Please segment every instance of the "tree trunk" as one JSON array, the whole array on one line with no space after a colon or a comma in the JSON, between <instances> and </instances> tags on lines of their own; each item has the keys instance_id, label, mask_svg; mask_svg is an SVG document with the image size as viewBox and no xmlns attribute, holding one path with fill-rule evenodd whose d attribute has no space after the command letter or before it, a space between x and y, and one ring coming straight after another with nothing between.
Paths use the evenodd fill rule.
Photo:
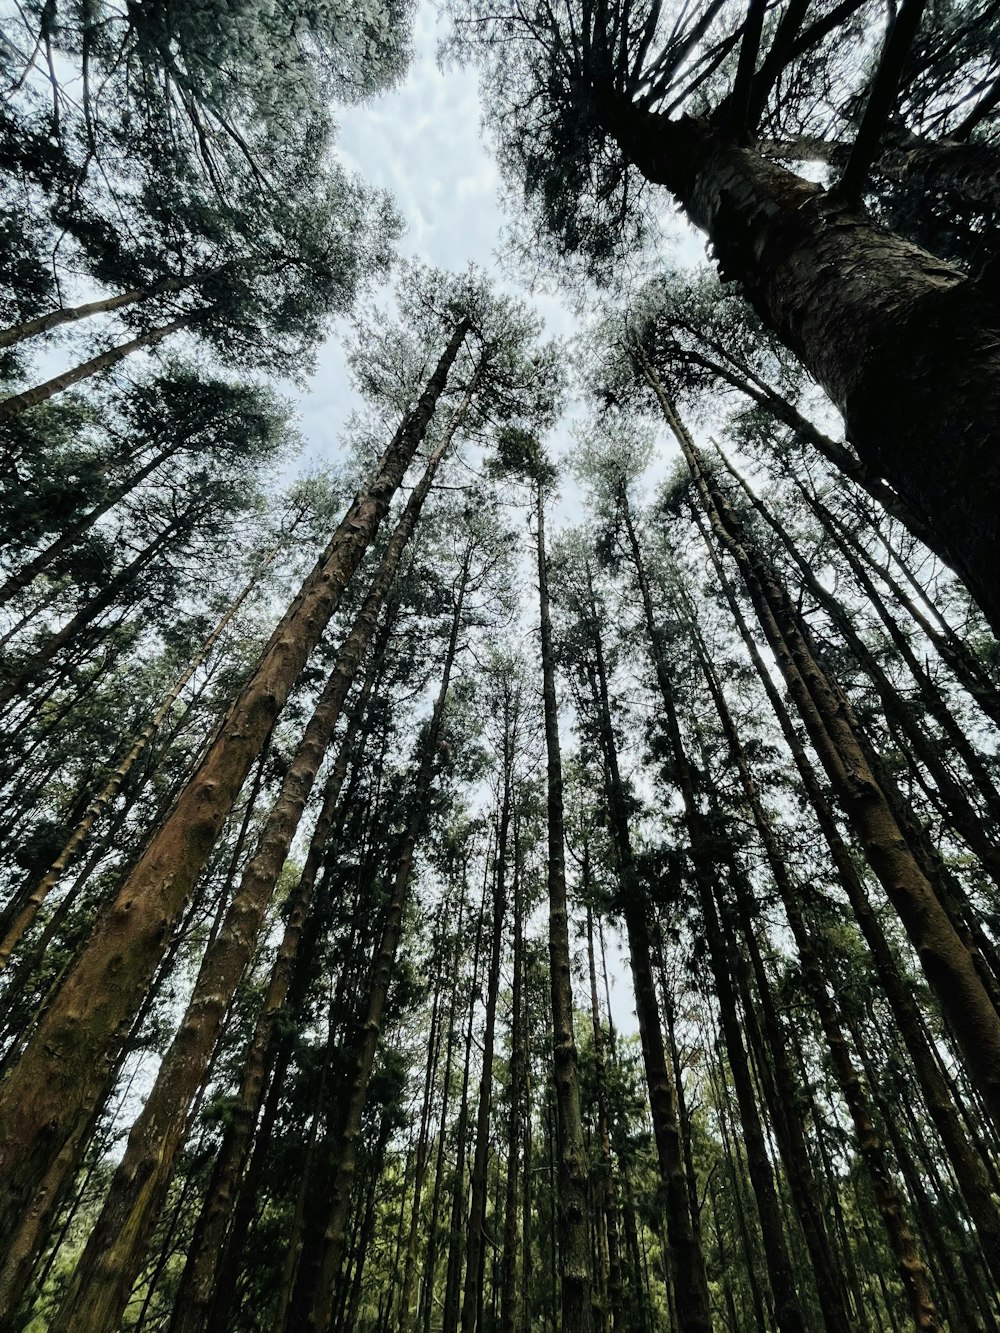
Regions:
<instances>
[{"instance_id":1,"label":"tree trunk","mask_svg":"<svg viewBox=\"0 0 1000 1333\"><path fill-rule=\"evenodd\" d=\"M415 804L403 839L370 986L360 1037L322 1242L320 1262L310 1299L306 1328L317 1333L326 1333L330 1318L333 1289L343 1253L352 1186L360 1141L362 1117L381 1030L382 1017L393 973L417 846L425 824L442 733L450 678L457 650L472 552L471 546L464 557L441 683L413 787Z\"/></svg>"},{"instance_id":2,"label":"tree trunk","mask_svg":"<svg viewBox=\"0 0 1000 1333\"><path fill-rule=\"evenodd\" d=\"M170 277L144 287L133 289L71 307L63 307L13 326L0 330L0 348L7 347L71 323L76 323L99 314L108 313L147 301L157 296L175 293L195 285L223 271L228 265L219 265L214 268L185 277Z\"/></svg>"},{"instance_id":3,"label":"tree trunk","mask_svg":"<svg viewBox=\"0 0 1000 1333\"><path fill-rule=\"evenodd\" d=\"M883 477L928 526L935 550L965 581L995 629L1000 631L1000 466L996 435L1000 418L1000 315L988 292L936 257L881 229L829 193L727 138L704 121L687 116L675 121L628 106L606 106L606 127L644 177L669 189L680 201L689 219L708 234L724 279L737 281L763 321L799 358L844 415L849 439L872 474Z\"/></svg>"},{"instance_id":4,"label":"tree trunk","mask_svg":"<svg viewBox=\"0 0 1000 1333\"><path fill-rule=\"evenodd\" d=\"M1000 1218L983 1163L984 1156L970 1143L962 1127L955 1103L925 1032L911 989L901 975L877 916L871 906L849 850L840 835L816 775L806 755L793 724L750 632L722 567L715 564L720 583L790 751L842 885L872 957L877 976L911 1060L930 1115L942 1139L994 1281L1000 1282Z\"/></svg>"},{"instance_id":5,"label":"tree trunk","mask_svg":"<svg viewBox=\"0 0 1000 1333\"><path fill-rule=\"evenodd\" d=\"M8 420L88 378L112 368L132 353L151 349L176 332L191 326L196 318L192 315L186 315L143 333L125 343L112 348L34 387L0 400L0 422Z\"/></svg>"},{"instance_id":6,"label":"tree trunk","mask_svg":"<svg viewBox=\"0 0 1000 1333\"><path fill-rule=\"evenodd\" d=\"M256 574L247 584L221 618L189 663L179 675L144 729L140 732L129 751L116 767L98 794L90 803L73 829L62 850L44 875L30 888L19 913L6 929L0 943L0 971L6 967L11 953L32 923L45 900L87 841L95 825L119 791L133 768L150 744L181 694L210 652L258 581Z\"/></svg>"},{"instance_id":7,"label":"tree trunk","mask_svg":"<svg viewBox=\"0 0 1000 1333\"><path fill-rule=\"evenodd\" d=\"M668 421L682 449L717 538L738 564L762 626L814 745L845 812L865 848L870 863L908 933L926 975L954 1029L970 1071L981 1090L994 1121L1000 1125L1000 1019L970 954L921 868L866 757L844 699L817 662L794 609L762 554L749 542L733 511L706 480L694 445L656 380L651 379Z\"/></svg>"},{"instance_id":8,"label":"tree trunk","mask_svg":"<svg viewBox=\"0 0 1000 1333\"><path fill-rule=\"evenodd\" d=\"M623 785L621 780L599 626L592 600L585 610L593 655L592 682L594 705L597 711L599 745L604 758L607 803L621 886L622 911L625 918L638 1021L659 1169L667 1211L671 1277L674 1285L679 1328L684 1333L711 1333L711 1313L704 1259L696 1239L681 1140L675 1093L667 1060L653 974L648 912L635 866Z\"/></svg>"},{"instance_id":9,"label":"tree trunk","mask_svg":"<svg viewBox=\"0 0 1000 1333\"><path fill-rule=\"evenodd\" d=\"M544 500L542 484L538 482L536 503L537 543L544 721L547 761L547 788L549 935L554 1074L559 1131L558 1191L563 1333L593 1333L587 1193L587 1164L584 1150L578 1064L573 1023L573 1001L565 865L563 814L563 785L544 529Z\"/></svg>"},{"instance_id":10,"label":"tree trunk","mask_svg":"<svg viewBox=\"0 0 1000 1333\"><path fill-rule=\"evenodd\" d=\"M487 1193L487 1175L492 1104L494 1045L504 922L506 913L506 887L509 831L512 801L513 738L508 715L505 720L501 807L497 835L491 927L492 931L482 1046L482 1062L473 1167L470 1184L470 1199L464 1289L460 1327L462 1333L475 1333L482 1323L482 1281Z\"/></svg>"},{"instance_id":11,"label":"tree trunk","mask_svg":"<svg viewBox=\"0 0 1000 1333\"><path fill-rule=\"evenodd\" d=\"M63 1150L80 1135L105 1084L107 1055L112 1052L168 942L170 931L200 873L255 758L333 612L343 590L377 530L423 436L470 325L465 320L456 327L416 407L407 414L365 490L353 501L315 571L307 579L265 648L253 674L229 710L221 728L167 818L160 824L109 910L101 918L0 1093L0 1233L5 1245L0 1280L0 1312L15 1308L59 1190L49 1185L44 1195L35 1195L57 1160L69 1171L75 1158Z\"/></svg>"},{"instance_id":12,"label":"tree trunk","mask_svg":"<svg viewBox=\"0 0 1000 1333\"><path fill-rule=\"evenodd\" d=\"M503 1228L499 1333L514 1333L517 1292L517 1261L518 1231L517 1227L518 1181L520 1164L522 1103L526 1073L526 1026L523 1013L524 915L521 846L519 832L519 815L515 811L512 832L514 866L512 891L513 931L509 1077L508 1086L509 1111ZM530 1170L530 1164L525 1160L524 1171Z\"/></svg>"},{"instance_id":13,"label":"tree trunk","mask_svg":"<svg viewBox=\"0 0 1000 1333\"><path fill-rule=\"evenodd\" d=\"M800 907L799 898L779 850L776 835L766 815L733 720L712 667L704 651L704 645L700 643L702 669L706 677L727 743L764 848L771 874L785 910L801 962L804 982L821 1022L838 1086L850 1111L861 1156L867 1168L889 1242L917 1329L935 1330L939 1327L925 1266L906 1217L863 1088L841 1028L840 1019ZM749 929L749 904L743 902L744 928Z\"/></svg>"}]
</instances>

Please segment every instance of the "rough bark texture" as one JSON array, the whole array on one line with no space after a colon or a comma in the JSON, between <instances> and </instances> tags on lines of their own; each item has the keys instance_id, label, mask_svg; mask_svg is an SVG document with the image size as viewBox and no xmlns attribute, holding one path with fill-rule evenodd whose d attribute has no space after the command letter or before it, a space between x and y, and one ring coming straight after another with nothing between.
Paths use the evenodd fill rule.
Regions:
<instances>
[{"instance_id":1,"label":"rough bark texture","mask_svg":"<svg viewBox=\"0 0 1000 1333\"><path fill-rule=\"evenodd\" d=\"M960 1120L959 1112L927 1037L911 990L899 970L876 913L871 906L850 851L841 836L822 789L782 699L763 660L724 571L713 554L713 562L723 590L758 676L781 728L833 862L871 955L876 974L910 1058L929 1114L940 1135L975 1226L984 1256L995 1280L1000 1281L1000 1218L981 1155L969 1140Z\"/></svg>"},{"instance_id":2,"label":"rough bark texture","mask_svg":"<svg viewBox=\"0 0 1000 1333\"><path fill-rule=\"evenodd\" d=\"M465 321L457 325L418 403L405 418L366 488L352 503L315 571L310 575L270 639L248 683L231 706L220 731L72 967L0 1093L0 1233L6 1246L0 1276L0 1311L11 1311L18 1303L48 1219L77 1157L68 1145L77 1144L104 1089L117 1046L170 939L171 930L201 872L257 754L331 616L343 590L375 534L418 447L469 327Z\"/></svg>"},{"instance_id":3,"label":"rough bark texture","mask_svg":"<svg viewBox=\"0 0 1000 1333\"><path fill-rule=\"evenodd\" d=\"M673 121L634 109L614 108L607 115L608 129L646 178L666 186L680 201L691 221L708 234L724 279L738 281L761 318L799 358L844 415L848 437L868 470L886 480L926 524L934 550L963 578L995 628L1000 629L1000 307L986 290L928 252L876 227L863 213L849 210L832 195L692 118Z\"/></svg>"},{"instance_id":4,"label":"rough bark texture","mask_svg":"<svg viewBox=\"0 0 1000 1333\"><path fill-rule=\"evenodd\" d=\"M116 1327L141 1264L146 1238L166 1194L193 1097L201 1082L241 979L252 958L275 889L318 772L358 668L374 636L382 606L417 523L439 465L468 403L468 395L432 454L390 538L366 596L308 724L263 829L257 851L247 867L216 940L206 952L185 1018L161 1065L155 1085L131 1131L126 1151L52 1329L57 1333L84 1326L95 1332Z\"/></svg>"},{"instance_id":5,"label":"rough bark texture","mask_svg":"<svg viewBox=\"0 0 1000 1333\"><path fill-rule=\"evenodd\" d=\"M0 969L6 968L11 953L30 926L52 888L56 885L87 841L95 825L123 785L131 770L154 738L183 691L257 583L256 575L244 588L227 610L186 667L179 675L155 712L99 792L89 804L58 855L44 875L31 887L23 906L0 940Z\"/></svg>"}]
</instances>

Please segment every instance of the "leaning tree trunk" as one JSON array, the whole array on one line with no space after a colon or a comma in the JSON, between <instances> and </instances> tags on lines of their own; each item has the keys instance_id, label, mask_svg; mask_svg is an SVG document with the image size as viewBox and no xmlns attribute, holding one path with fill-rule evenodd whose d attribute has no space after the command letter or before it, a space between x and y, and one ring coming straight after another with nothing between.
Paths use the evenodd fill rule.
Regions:
<instances>
[{"instance_id":1,"label":"leaning tree trunk","mask_svg":"<svg viewBox=\"0 0 1000 1333\"><path fill-rule=\"evenodd\" d=\"M116 346L40 384L0 401L0 422L10 419L86 379L110 369L135 352L150 350L174 333L191 326L195 316L186 315L154 328L122 344Z\"/></svg>"},{"instance_id":2,"label":"leaning tree trunk","mask_svg":"<svg viewBox=\"0 0 1000 1333\"><path fill-rule=\"evenodd\" d=\"M536 508L543 706L547 762L547 808L550 983L553 1027L554 1082L559 1130L559 1161L557 1183L560 1245L563 1333L592 1333L591 1285L587 1163L584 1149L578 1061L573 1019L573 1001L565 865L562 770L545 544L543 487L538 482Z\"/></svg>"},{"instance_id":3,"label":"leaning tree trunk","mask_svg":"<svg viewBox=\"0 0 1000 1333\"><path fill-rule=\"evenodd\" d=\"M458 323L416 406L405 417L366 488L355 498L321 559L277 627L250 677L195 771L70 970L0 1093L0 1231L5 1246L0 1274L0 1312L15 1309L42 1241L49 1217L74 1166L81 1135L103 1093L108 1063L168 942L171 929L200 874L254 760L384 516L426 429L470 325Z\"/></svg>"},{"instance_id":4,"label":"leaning tree trunk","mask_svg":"<svg viewBox=\"0 0 1000 1333\"><path fill-rule=\"evenodd\" d=\"M868 470L885 479L926 524L935 551L962 577L996 630L1000 622L1000 308L987 290L935 256L881 229L828 192L730 139L705 121L687 116L675 121L630 106L607 105L606 127L644 177L671 190L692 222L707 233L724 279L737 281L765 324L794 352L844 415L848 437Z\"/></svg>"},{"instance_id":5,"label":"leaning tree trunk","mask_svg":"<svg viewBox=\"0 0 1000 1333\"><path fill-rule=\"evenodd\" d=\"M798 951L806 990L820 1019L835 1077L853 1121L858 1149L871 1179L876 1204L883 1218L888 1241L916 1328L934 1330L939 1326L923 1258L910 1227L860 1079L856 1071L841 1026L840 1015L825 978L799 901L800 893L792 881L748 763L735 724L699 635L698 652L731 758L734 763L759 836ZM745 889L737 889L745 930L750 931L749 906Z\"/></svg>"},{"instance_id":6,"label":"leaning tree trunk","mask_svg":"<svg viewBox=\"0 0 1000 1333\"><path fill-rule=\"evenodd\" d=\"M142 1262L145 1242L169 1188L175 1156L182 1142L191 1103L215 1049L227 1012L252 956L283 867L346 698L375 631L382 606L416 525L440 462L467 407L468 396L438 443L389 541L368 592L305 731L259 839L259 848L247 867L217 939L207 950L185 1017L161 1065L157 1079L133 1128L106 1200L53 1325L53 1333L86 1327L96 1333L117 1326Z\"/></svg>"},{"instance_id":7,"label":"leaning tree trunk","mask_svg":"<svg viewBox=\"0 0 1000 1333\"><path fill-rule=\"evenodd\" d=\"M910 987L899 970L879 920L870 903L850 851L840 835L831 810L792 721L745 620L725 572L712 551L712 559L722 589L790 751L839 878L871 955L877 976L911 1060L928 1112L940 1135L976 1231L986 1262L996 1281L1000 1281L1000 1219L981 1154L969 1140L962 1125L959 1112L927 1036Z\"/></svg>"},{"instance_id":8,"label":"leaning tree trunk","mask_svg":"<svg viewBox=\"0 0 1000 1333\"><path fill-rule=\"evenodd\" d=\"M234 600L188 664L180 674L128 751L79 819L59 854L48 869L34 885L29 885L23 906L0 940L0 971L6 967L11 953L32 923L48 895L86 843L95 825L119 791L133 768L150 744L180 696L257 583L256 574Z\"/></svg>"}]
</instances>

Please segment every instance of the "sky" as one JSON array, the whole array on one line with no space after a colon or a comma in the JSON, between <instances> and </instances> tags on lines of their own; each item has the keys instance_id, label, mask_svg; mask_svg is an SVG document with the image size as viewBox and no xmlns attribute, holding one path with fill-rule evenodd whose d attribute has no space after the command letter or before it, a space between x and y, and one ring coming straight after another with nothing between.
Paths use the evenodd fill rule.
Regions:
<instances>
[{"instance_id":1,"label":"sky","mask_svg":"<svg viewBox=\"0 0 1000 1333\"><path fill-rule=\"evenodd\" d=\"M477 75L474 69L438 65L437 50L446 29L430 0L421 0L415 17L414 56L406 78L397 89L364 105L339 110L338 152L345 166L393 196L406 228L398 249L403 254L451 271L463 270L471 260L485 270L502 288L529 301L545 322L544 336L571 337L580 329L580 317L553 292L528 292L502 256L505 217L500 200L500 177L482 136ZM361 404L348 381L341 344L345 323L337 323L320 351L316 373L296 404L306 449L300 465L306 468L338 458L339 436L352 410ZM635 1033L634 1002L620 939L609 929L608 940L613 1020L621 1033ZM559 500L549 522L550 533L583 517L582 498L570 475L563 473ZM672 262L697 263L704 255L703 242L692 230L670 221ZM552 454L565 456L572 448L571 422L582 408L570 400L563 421L548 444ZM651 487L667 468L673 448L665 449L648 479ZM526 638L535 632L527 606L521 631ZM571 749L569 729L564 723L564 748Z\"/></svg>"}]
</instances>

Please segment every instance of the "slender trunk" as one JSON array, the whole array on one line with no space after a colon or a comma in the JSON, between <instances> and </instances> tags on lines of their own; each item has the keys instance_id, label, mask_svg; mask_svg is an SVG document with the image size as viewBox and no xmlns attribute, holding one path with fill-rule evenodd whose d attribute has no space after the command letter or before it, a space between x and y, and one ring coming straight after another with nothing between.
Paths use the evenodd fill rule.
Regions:
<instances>
[{"instance_id":1,"label":"slender trunk","mask_svg":"<svg viewBox=\"0 0 1000 1333\"><path fill-rule=\"evenodd\" d=\"M496 848L491 928L491 949L487 980L486 1002L482 1043L482 1063L473 1166L470 1185L470 1199L464 1289L460 1327L462 1333L475 1333L481 1323L483 1294L482 1282L487 1194L487 1174L492 1104L494 1046L504 920L507 906L506 897L507 856L512 797L513 737L510 730L509 719L505 719L504 751L501 806Z\"/></svg>"},{"instance_id":2,"label":"slender trunk","mask_svg":"<svg viewBox=\"0 0 1000 1333\"><path fill-rule=\"evenodd\" d=\"M323 1236L320 1262L311 1296L305 1328L324 1333L329 1323L333 1287L341 1263L361 1132L362 1117L381 1030L382 1018L393 973L417 846L425 823L442 732L450 678L457 650L472 551L471 546L464 557L441 683L413 787L415 803L402 844L371 981L366 1012L361 1027L355 1065Z\"/></svg>"},{"instance_id":3,"label":"slender trunk","mask_svg":"<svg viewBox=\"0 0 1000 1333\"><path fill-rule=\"evenodd\" d=\"M5 968L12 952L34 920L44 901L86 843L95 825L119 791L135 765L149 746L182 693L257 583L256 575L247 584L221 618L189 663L179 675L128 752L114 770L99 793L90 803L76 824L59 854L45 873L29 890L21 910L6 929L0 943L0 970Z\"/></svg>"},{"instance_id":4,"label":"slender trunk","mask_svg":"<svg viewBox=\"0 0 1000 1333\"><path fill-rule=\"evenodd\" d=\"M984 1164L985 1155L968 1141L953 1098L927 1036L910 987L901 974L848 848L842 838L821 786L739 606L722 565L715 563L715 570L757 674L781 728L843 888L872 957L878 979L910 1057L930 1115L942 1139L994 1280L1000 1283L1000 1219Z\"/></svg>"},{"instance_id":5,"label":"slender trunk","mask_svg":"<svg viewBox=\"0 0 1000 1333\"><path fill-rule=\"evenodd\" d=\"M573 1023L573 1000L566 883L563 818L563 785L545 544L543 487L537 484L536 518L544 721L547 761L547 787L549 939L553 1033L554 1080L559 1130L559 1162L558 1189L563 1333L593 1333L587 1199L587 1165L583 1141L578 1062Z\"/></svg>"},{"instance_id":6,"label":"slender trunk","mask_svg":"<svg viewBox=\"0 0 1000 1333\"><path fill-rule=\"evenodd\" d=\"M277 1033L297 968L303 960L306 927L315 911L312 901L320 865L329 852L328 845L340 794L367 703L375 681L375 666L392 620L388 616L373 652L373 661L351 713L335 764L326 785L308 853L272 969L268 987L245 1062L237 1105L230 1116L195 1231L188 1248L187 1260L173 1304L170 1333L198 1333L204 1326L212 1305L230 1211L245 1172L251 1141L260 1113L262 1095L277 1058Z\"/></svg>"},{"instance_id":7,"label":"slender trunk","mask_svg":"<svg viewBox=\"0 0 1000 1333\"><path fill-rule=\"evenodd\" d=\"M441 1012L442 966L441 960L443 911L439 909L434 935L437 964L435 969L434 990L419 1130L415 1159L413 1196L406 1242L403 1280L401 1286L398 1325L398 1333L409 1333L413 1316L413 1288L416 1264L418 1235L424 1182L430 1145L429 1138L432 1099L441 1047Z\"/></svg>"},{"instance_id":8,"label":"slender trunk","mask_svg":"<svg viewBox=\"0 0 1000 1333\"><path fill-rule=\"evenodd\" d=\"M220 266L184 277L171 277L152 284L70 307L62 307L18 324L0 330L0 348L7 347L71 323L76 323L96 315L107 313L145 302L158 296L175 293L196 285L224 270L227 265Z\"/></svg>"},{"instance_id":9,"label":"slender trunk","mask_svg":"<svg viewBox=\"0 0 1000 1333\"><path fill-rule=\"evenodd\" d=\"M151 349L176 332L190 327L194 322L194 316L186 315L154 328L124 343L114 347L40 384L0 401L0 422L8 420L88 378L112 368L133 353Z\"/></svg>"},{"instance_id":10,"label":"slender trunk","mask_svg":"<svg viewBox=\"0 0 1000 1333\"><path fill-rule=\"evenodd\" d=\"M463 875L460 885L458 910L455 931L455 945L452 957L451 975L455 983L449 1008L448 1029L440 1112L437 1150L424 1270L424 1282L422 1294L422 1333L430 1333L438 1259L438 1233L444 1175L451 1083L456 1033L456 1014L458 1002L458 982L461 951L464 940L462 928L466 905L466 883Z\"/></svg>"},{"instance_id":11,"label":"slender trunk","mask_svg":"<svg viewBox=\"0 0 1000 1333\"><path fill-rule=\"evenodd\" d=\"M848 438L873 474L883 477L926 524L934 538L933 548L965 581L995 628L1000 627L1000 476L995 465L997 424L1000 419L1000 350L995 303L984 288L925 251L881 229L830 193L728 139L705 121L687 116L674 120L613 103L602 108L609 130L642 174L675 194L693 223L707 232L722 273L739 284L763 321L795 353L845 416Z\"/></svg>"},{"instance_id":12,"label":"slender trunk","mask_svg":"<svg viewBox=\"0 0 1000 1333\"><path fill-rule=\"evenodd\" d=\"M377 530L421 440L470 325L457 325L416 407L405 418L366 489L354 500L320 561L283 618L201 762L69 972L27 1048L0 1092L0 1232L5 1244L0 1280L0 1311L15 1307L59 1191L51 1189L37 1198L35 1193L57 1160L73 1165L64 1148L79 1137L104 1086L108 1058L165 949L171 926L183 908L257 754L331 616L343 590Z\"/></svg>"},{"instance_id":13,"label":"slender trunk","mask_svg":"<svg viewBox=\"0 0 1000 1333\"><path fill-rule=\"evenodd\" d=\"M585 611L594 661L590 680L597 713L599 743L604 758L607 802L621 886L621 902L626 924L637 1014L660 1174L668 1220L671 1274L674 1286L679 1326L683 1333L711 1330L711 1314L704 1258L696 1242L677 1111L676 1095L667 1061L653 975L648 911L638 879L613 728L605 665L596 610L592 601Z\"/></svg>"},{"instance_id":14,"label":"slender trunk","mask_svg":"<svg viewBox=\"0 0 1000 1333\"><path fill-rule=\"evenodd\" d=\"M856 1071L841 1027L840 1014L829 990L800 906L800 894L793 884L779 850L776 835L766 815L733 720L702 644L702 665L741 784L766 854L769 868L782 901L801 962L804 982L821 1022L838 1086L851 1115L859 1150L868 1171L891 1250L918 1329L936 1330L939 1325L930 1290L926 1267L910 1227L867 1101L866 1092ZM743 900L744 926L749 929L750 905Z\"/></svg>"},{"instance_id":15,"label":"slender trunk","mask_svg":"<svg viewBox=\"0 0 1000 1333\"><path fill-rule=\"evenodd\" d=\"M41 551L10 575L0 588L0 606L5 605L18 593L29 586L37 575L42 572L67 550L72 548L79 540L98 520L155 471L184 448L183 442L179 441L157 453L125 482L111 490L101 502L75 522L67 527Z\"/></svg>"},{"instance_id":16,"label":"slender trunk","mask_svg":"<svg viewBox=\"0 0 1000 1333\"><path fill-rule=\"evenodd\" d=\"M459 1106L449 1228L449 1239L441 1333L455 1333L459 1322L463 1240L465 1225L465 1184L467 1149L469 1088L476 1002L479 996L479 974L488 885L485 875L475 935L472 972L464 1046L463 1074ZM463 880L466 872L463 866Z\"/></svg>"},{"instance_id":17,"label":"slender trunk","mask_svg":"<svg viewBox=\"0 0 1000 1333\"><path fill-rule=\"evenodd\" d=\"M512 892L513 932L509 1078L508 1083L509 1112L504 1202L499 1333L514 1333L517 1292L517 1223L519 1156L521 1149L521 1123L523 1088L526 1073L525 1026L522 1010L524 953L523 892L521 847L518 816L515 812L512 833L514 867ZM529 1171L529 1163L525 1160L524 1170Z\"/></svg>"},{"instance_id":18,"label":"slender trunk","mask_svg":"<svg viewBox=\"0 0 1000 1333\"><path fill-rule=\"evenodd\" d=\"M706 479L695 447L658 382L650 378L665 415L683 451L716 536L737 563L766 636L841 805L863 845L872 866L909 935L927 977L953 1027L971 1074L983 1093L993 1119L1000 1124L1000 1017L969 953L913 853L859 741L854 718L842 694L820 667L792 604L762 554L749 540L732 509Z\"/></svg>"},{"instance_id":19,"label":"slender trunk","mask_svg":"<svg viewBox=\"0 0 1000 1333\"><path fill-rule=\"evenodd\" d=\"M349 690L374 635L381 609L453 431L447 430L435 450L392 535L369 590L304 733L260 837L259 848L245 871L217 940L207 950L188 1008L177 1034L160 1067L156 1081L131 1131L127 1148L53 1326L54 1333L66 1333L83 1325L95 1333L117 1326L142 1261L144 1244L170 1184L175 1156L181 1144L191 1102L213 1052L238 985L251 960L281 872ZM308 904L299 912L299 930Z\"/></svg>"},{"instance_id":20,"label":"slender trunk","mask_svg":"<svg viewBox=\"0 0 1000 1333\"><path fill-rule=\"evenodd\" d=\"M598 1118L597 1129L601 1168L600 1214L597 1225L603 1227L607 1265L606 1282L608 1321L611 1329L621 1333L625 1327L622 1294L621 1262L618 1229L618 1205L611 1151L604 1040L598 995L592 909L587 905L587 943L591 993L591 1006ZM584 843L584 880L589 869L589 843Z\"/></svg>"},{"instance_id":21,"label":"slender trunk","mask_svg":"<svg viewBox=\"0 0 1000 1333\"><path fill-rule=\"evenodd\" d=\"M0 709L15 700L22 690L38 677L66 645L73 641L78 634L89 626L108 608L116 605L123 590L128 590L142 571L147 568L191 517L191 510L184 515L169 522L132 560L110 579L58 630L46 638L40 647L25 660L19 662L15 671L7 677L0 687Z\"/></svg>"}]
</instances>

